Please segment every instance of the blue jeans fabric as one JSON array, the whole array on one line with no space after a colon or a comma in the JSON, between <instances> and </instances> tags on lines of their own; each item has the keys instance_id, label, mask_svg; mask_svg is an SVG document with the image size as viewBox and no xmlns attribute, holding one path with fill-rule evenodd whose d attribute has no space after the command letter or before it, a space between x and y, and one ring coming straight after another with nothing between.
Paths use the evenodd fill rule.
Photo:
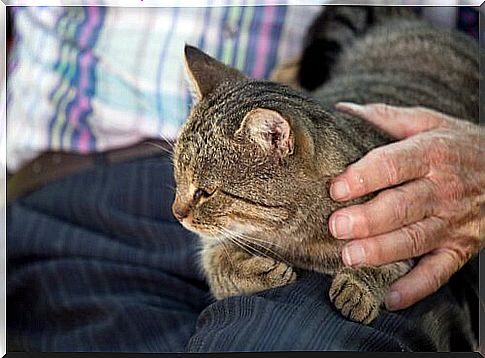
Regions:
<instances>
[{"instance_id":1,"label":"blue jeans fabric","mask_svg":"<svg viewBox=\"0 0 485 358\"><path fill-rule=\"evenodd\" d=\"M198 240L175 221L171 213L174 185L170 158L166 155L112 165L99 165L93 170L58 180L10 204L7 213L7 253L8 257L7 304L8 350L41 351L203 352L218 351L322 350L395 351L472 350L476 345L478 310L478 284L475 266L469 265L436 293L409 309L396 313L383 312L370 327L347 321L335 310L328 299L329 277L314 272L298 271L299 279L292 285L255 294L216 301L212 298L200 270L197 258Z\"/></svg>"}]
</instances>

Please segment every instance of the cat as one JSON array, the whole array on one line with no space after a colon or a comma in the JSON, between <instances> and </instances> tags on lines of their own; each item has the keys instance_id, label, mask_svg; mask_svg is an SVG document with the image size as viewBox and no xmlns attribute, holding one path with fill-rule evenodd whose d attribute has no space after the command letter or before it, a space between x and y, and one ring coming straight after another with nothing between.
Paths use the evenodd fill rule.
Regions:
<instances>
[{"instance_id":1,"label":"cat","mask_svg":"<svg viewBox=\"0 0 485 358\"><path fill-rule=\"evenodd\" d=\"M330 20L351 26L352 18L368 20L340 42L317 51L305 51L300 65L321 63L323 75L309 86L315 89L311 93L274 82L251 79L242 73L219 62L193 46L185 46L185 64L197 101L181 130L174 149L174 170L176 193L172 208L174 215L183 226L199 235L202 245L200 261L215 299L253 293L293 283L297 279L296 268L316 271L333 276L328 297L345 318L365 324L372 322L378 315L386 292L392 283L411 269L412 261L408 260L375 267L349 268L342 263L341 252L344 242L331 237L327 225L330 214L345 204L334 202L329 195L329 185L332 178L374 148L394 140L361 119L334 110L334 104L340 101L360 103L380 102L401 106L424 106L456 117L474 121L478 120L478 50L476 44L464 35L435 28L421 20L397 11L395 16L381 16L378 21L367 13L380 13L373 7L326 7L323 31L317 31L319 18L311 29L321 41L329 34ZM350 204L363 203L373 195L353 200ZM308 68L299 72L300 78L310 73ZM327 40L319 42L324 47Z\"/></svg>"}]
</instances>

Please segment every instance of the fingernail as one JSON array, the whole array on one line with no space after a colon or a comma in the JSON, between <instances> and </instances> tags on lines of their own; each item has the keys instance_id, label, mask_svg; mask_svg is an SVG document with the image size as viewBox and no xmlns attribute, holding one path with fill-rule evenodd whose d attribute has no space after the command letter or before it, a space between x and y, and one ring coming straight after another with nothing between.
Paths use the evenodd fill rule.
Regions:
<instances>
[{"instance_id":1,"label":"fingernail","mask_svg":"<svg viewBox=\"0 0 485 358\"><path fill-rule=\"evenodd\" d=\"M343 248L343 258L344 262L347 266L351 266L353 267L361 265L365 262L365 253L361 245L359 244L349 244Z\"/></svg>"},{"instance_id":2,"label":"fingernail","mask_svg":"<svg viewBox=\"0 0 485 358\"><path fill-rule=\"evenodd\" d=\"M337 110L356 114L360 113L364 110L364 106L350 102L340 102L336 104L335 107Z\"/></svg>"},{"instance_id":3,"label":"fingernail","mask_svg":"<svg viewBox=\"0 0 485 358\"><path fill-rule=\"evenodd\" d=\"M386 296L384 301L385 303L386 308L389 310L393 310L397 308L400 302L401 298L401 296L399 292L397 291L390 291Z\"/></svg>"},{"instance_id":4,"label":"fingernail","mask_svg":"<svg viewBox=\"0 0 485 358\"><path fill-rule=\"evenodd\" d=\"M343 199L348 196L350 192L349 187L346 181L342 180L338 180L331 185L330 189L330 193L331 197L335 200L338 200Z\"/></svg>"},{"instance_id":5,"label":"fingernail","mask_svg":"<svg viewBox=\"0 0 485 358\"><path fill-rule=\"evenodd\" d=\"M331 225L331 231L333 236L340 239L351 238L352 234L353 224L352 220L349 216L340 214L333 217Z\"/></svg>"}]
</instances>

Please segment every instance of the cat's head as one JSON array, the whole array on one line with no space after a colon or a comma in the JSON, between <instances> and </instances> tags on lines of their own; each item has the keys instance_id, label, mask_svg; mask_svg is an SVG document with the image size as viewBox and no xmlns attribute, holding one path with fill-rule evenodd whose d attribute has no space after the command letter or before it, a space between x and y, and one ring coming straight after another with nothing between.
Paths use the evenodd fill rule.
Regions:
<instances>
[{"instance_id":1,"label":"cat's head","mask_svg":"<svg viewBox=\"0 0 485 358\"><path fill-rule=\"evenodd\" d=\"M301 203L312 198L306 198L305 186L309 183L314 164L312 160L315 145L312 133L314 126L311 116L320 110L308 98L284 86L270 82L251 79L240 72L217 61L194 47L186 46L185 51L186 68L198 100L182 129L174 149L174 170L176 182L176 197L172 207L175 217L187 228L205 237L223 237L243 235L253 236L285 230L289 233L301 214Z\"/></svg>"}]
</instances>

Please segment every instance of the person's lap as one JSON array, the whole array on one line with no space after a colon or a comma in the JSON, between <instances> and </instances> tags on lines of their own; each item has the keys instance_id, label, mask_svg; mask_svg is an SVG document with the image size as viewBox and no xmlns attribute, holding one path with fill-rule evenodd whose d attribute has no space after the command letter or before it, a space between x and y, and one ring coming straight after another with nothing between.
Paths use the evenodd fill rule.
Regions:
<instances>
[{"instance_id":1,"label":"person's lap","mask_svg":"<svg viewBox=\"0 0 485 358\"><path fill-rule=\"evenodd\" d=\"M235 297L215 302L211 297L197 262L197 238L185 230L173 219L170 208L173 197L173 183L170 159L164 156L108 166L100 166L95 170L59 180L11 204L7 214L8 275L7 286L7 326L9 350L58 351L131 351L152 352L175 351L346 350L470 350L476 341L470 325L470 290L453 290L448 286L411 308L398 314L385 312L369 327L345 320L328 301L329 276L300 270L297 282L288 286L247 296Z\"/></svg>"}]
</instances>

